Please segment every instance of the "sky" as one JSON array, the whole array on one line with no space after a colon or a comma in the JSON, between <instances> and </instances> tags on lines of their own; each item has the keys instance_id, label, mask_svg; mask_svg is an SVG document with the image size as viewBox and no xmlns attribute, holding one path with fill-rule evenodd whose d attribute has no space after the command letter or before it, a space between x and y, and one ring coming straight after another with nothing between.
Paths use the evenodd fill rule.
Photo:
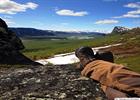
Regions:
<instances>
[{"instance_id":1,"label":"sky","mask_svg":"<svg viewBox=\"0 0 140 100\"><path fill-rule=\"evenodd\" d=\"M140 0L0 0L0 18L3 18L7 23L9 27L25 27L41 29L45 30L66 31L87 31L106 32L111 32L114 27L117 26L121 26L130 28L139 27L140 25Z\"/></svg>"}]
</instances>

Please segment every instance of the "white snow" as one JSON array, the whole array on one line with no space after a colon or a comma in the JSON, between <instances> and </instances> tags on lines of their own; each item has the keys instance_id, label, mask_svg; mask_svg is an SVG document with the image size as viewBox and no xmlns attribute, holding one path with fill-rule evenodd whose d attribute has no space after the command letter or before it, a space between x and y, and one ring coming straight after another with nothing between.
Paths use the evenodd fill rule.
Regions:
<instances>
[{"instance_id":1,"label":"white snow","mask_svg":"<svg viewBox=\"0 0 140 100\"><path fill-rule=\"evenodd\" d=\"M70 52L72 53L67 53L55 55L54 57L46 59L37 60L36 62L40 63L44 65L51 63L51 64L56 65L73 64L72 63L80 62L79 61L79 59L75 56L74 52ZM92 48L95 53L100 49L107 48L114 46L117 46L122 44L120 43L118 44L109 45L105 46Z\"/></svg>"}]
</instances>

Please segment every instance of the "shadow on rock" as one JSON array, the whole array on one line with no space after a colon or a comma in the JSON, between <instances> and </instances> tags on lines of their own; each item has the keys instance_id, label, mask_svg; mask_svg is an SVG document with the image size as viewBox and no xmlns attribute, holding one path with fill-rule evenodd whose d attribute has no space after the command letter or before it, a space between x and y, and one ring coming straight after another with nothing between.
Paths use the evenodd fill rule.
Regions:
<instances>
[{"instance_id":1,"label":"shadow on rock","mask_svg":"<svg viewBox=\"0 0 140 100\"><path fill-rule=\"evenodd\" d=\"M22 65L42 65L31 60L25 56L21 53L20 54L20 50L24 49L24 44L23 46L22 42L18 36L17 38L17 35L15 33L8 29L8 27L6 23L0 18L0 64L8 64L12 65L10 64L15 65L15 64Z\"/></svg>"}]
</instances>

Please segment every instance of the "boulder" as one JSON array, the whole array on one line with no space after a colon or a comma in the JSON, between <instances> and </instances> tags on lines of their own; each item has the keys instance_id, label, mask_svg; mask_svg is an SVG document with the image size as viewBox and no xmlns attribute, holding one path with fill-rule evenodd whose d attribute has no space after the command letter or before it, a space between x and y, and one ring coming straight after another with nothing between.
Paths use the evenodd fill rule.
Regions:
<instances>
[{"instance_id":1,"label":"boulder","mask_svg":"<svg viewBox=\"0 0 140 100\"><path fill-rule=\"evenodd\" d=\"M0 17L0 27L5 29L8 30L8 27L4 20L3 21Z\"/></svg>"},{"instance_id":2,"label":"boulder","mask_svg":"<svg viewBox=\"0 0 140 100\"><path fill-rule=\"evenodd\" d=\"M91 79L84 77L83 78L80 74L80 71L76 70L74 66L72 65L63 65L59 66L42 66L34 67L30 66L26 67L18 68L15 67L6 69L0 69L2 70L0 73L0 100L107 100L107 99L100 87L100 84Z\"/></svg>"},{"instance_id":3,"label":"boulder","mask_svg":"<svg viewBox=\"0 0 140 100\"><path fill-rule=\"evenodd\" d=\"M33 65L31 64L36 65L36 64L38 65L39 63L36 63L31 60L23 55L23 54L20 53L20 50L24 49L24 44L23 46L22 42L18 36L17 38L17 35L15 33L8 29L8 27L6 23L1 18L0 21L0 64L24 64L31 65L29 64Z\"/></svg>"}]
</instances>

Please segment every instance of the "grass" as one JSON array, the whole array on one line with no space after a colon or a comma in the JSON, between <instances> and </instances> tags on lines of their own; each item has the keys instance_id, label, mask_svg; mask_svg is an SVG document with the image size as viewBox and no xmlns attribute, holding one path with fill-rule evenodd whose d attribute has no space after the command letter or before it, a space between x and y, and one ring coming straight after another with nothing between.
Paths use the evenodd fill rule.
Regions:
<instances>
[{"instance_id":1,"label":"grass","mask_svg":"<svg viewBox=\"0 0 140 100\"><path fill-rule=\"evenodd\" d=\"M125 65L125 66L130 68L131 69L135 71L140 72L140 55L136 55L134 56L126 57L115 60L115 62L121 64Z\"/></svg>"},{"instance_id":2,"label":"grass","mask_svg":"<svg viewBox=\"0 0 140 100\"><path fill-rule=\"evenodd\" d=\"M114 54L115 52L115 62L121 64L125 65L126 66L135 71L140 72L140 66L139 68L140 62L140 35L130 35L126 34L124 35L109 35L107 36L94 39L81 40L75 39L56 40L42 39L24 39L23 42L26 48L23 52L25 55L34 60L39 59L47 58L52 56L56 54L71 52L72 52L77 48L83 46L91 46L91 47L108 45L118 43L123 43L123 45L121 46L116 47L108 49L111 50Z\"/></svg>"},{"instance_id":3,"label":"grass","mask_svg":"<svg viewBox=\"0 0 140 100\"><path fill-rule=\"evenodd\" d=\"M118 38L122 36L116 35L114 36L106 36L104 39L104 37L93 39L87 39L83 40L85 39L80 40L78 39L57 40L41 39L24 39L23 42L26 48L27 49L23 50L23 53L30 58L34 60L38 59L47 58L52 56L56 54L71 52L75 50L77 48L83 46L91 46L91 47L107 45L112 44L118 42L115 38Z\"/></svg>"}]
</instances>

